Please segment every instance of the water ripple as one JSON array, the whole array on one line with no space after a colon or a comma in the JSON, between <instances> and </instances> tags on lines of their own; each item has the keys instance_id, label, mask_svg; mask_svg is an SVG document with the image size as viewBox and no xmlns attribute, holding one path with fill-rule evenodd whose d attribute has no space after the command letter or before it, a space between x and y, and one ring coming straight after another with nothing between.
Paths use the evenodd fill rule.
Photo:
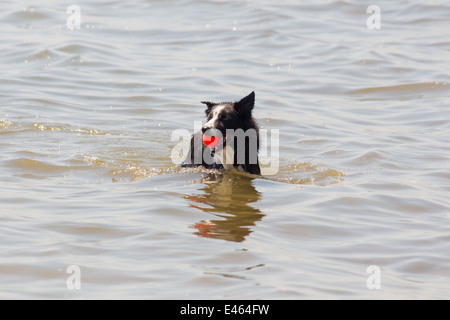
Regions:
<instances>
[{"instance_id":1,"label":"water ripple","mask_svg":"<svg viewBox=\"0 0 450 320\"><path fill-rule=\"evenodd\" d=\"M449 75L448 4L444 0L422 3L413 0L397 3L380 0L381 30L367 29L367 5L348 0L316 2L224 1L206 0L148 1L80 2L81 29L69 30L66 26L68 4L47 0L43 3L24 6L12 1L3 1L0 16L2 35L2 58L0 62L0 241L3 245L0 264L1 298L95 299L132 297L163 299L291 299L306 298L407 299L448 298L449 242L449 152ZM171 160L173 130L194 130L194 121L205 121L203 100L234 101L254 90L257 98L253 113L262 129L280 131L278 172L263 177L198 168L178 168ZM82 290L67 290L67 266L75 264L82 269ZM382 290L369 290L366 284L370 264L380 266Z\"/></svg>"}]
</instances>

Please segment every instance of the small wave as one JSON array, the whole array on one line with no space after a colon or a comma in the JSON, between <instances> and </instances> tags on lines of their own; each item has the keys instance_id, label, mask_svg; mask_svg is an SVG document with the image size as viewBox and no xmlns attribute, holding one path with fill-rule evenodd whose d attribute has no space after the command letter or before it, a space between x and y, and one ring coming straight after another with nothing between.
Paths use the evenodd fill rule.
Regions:
<instances>
[{"instance_id":1,"label":"small wave","mask_svg":"<svg viewBox=\"0 0 450 320\"><path fill-rule=\"evenodd\" d=\"M342 181L345 174L340 171L309 162L302 162L304 163L291 164L281 167L277 175L266 177L270 180L283 183L304 185L309 184L324 185L322 186L338 183Z\"/></svg>"},{"instance_id":2,"label":"small wave","mask_svg":"<svg viewBox=\"0 0 450 320\"><path fill-rule=\"evenodd\" d=\"M46 49L44 49L26 58L27 61L42 60L48 60L57 57L57 56L53 51Z\"/></svg>"},{"instance_id":3,"label":"small wave","mask_svg":"<svg viewBox=\"0 0 450 320\"><path fill-rule=\"evenodd\" d=\"M184 172L177 167L173 168L150 168L146 166L136 163L123 163L122 161L118 162L114 160L102 160L97 157L93 156L84 156L83 160L88 163L92 165L106 168L110 168L109 174L112 176L112 181L116 183L119 182L133 182L142 180L147 178L161 175L179 172Z\"/></svg>"},{"instance_id":4,"label":"small wave","mask_svg":"<svg viewBox=\"0 0 450 320\"><path fill-rule=\"evenodd\" d=\"M115 169L111 171L111 174L114 175L113 182L119 182L123 181L128 182L134 182L142 180L147 178L169 174L210 174L217 175L221 174L221 170L211 169L207 169L203 167L189 168L176 167L162 168L150 168L145 166L139 165L134 165L130 164L125 168ZM237 175L242 173L236 171Z\"/></svg>"},{"instance_id":5,"label":"small wave","mask_svg":"<svg viewBox=\"0 0 450 320\"><path fill-rule=\"evenodd\" d=\"M36 10L32 8L26 8L25 6L22 10L14 12L7 17L8 20L15 21L21 21L38 20L42 20L49 19L51 16L47 13L44 12L46 11L36 11Z\"/></svg>"},{"instance_id":6,"label":"small wave","mask_svg":"<svg viewBox=\"0 0 450 320\"><path fill-rule=\"evenodd\" d=\"M97 135L123 135L123 133L110 133L104 132L100 130L95 129L81 128L74 129L63 125L51 126L38 123L34 123L33 126L36 130L45 131L61 131L74 133L90 135L94 136Z\"/></svg>"},{"instance_id":7,"label":"small wave","mask_svg":"<svg viewBox=\"0 0 450 320\"><path fill-rule=\"evenodd\" d=\"M83 45L75 44L70 44L72 45L68 45L58 48L57 50L61 52L72 54L82 53L90 50L89 49L89 48Z\"/></svg>"},{"instance_id":8,"label":"small wave","mask_svg":"<svg viewBox=\"0 0 450 320\"><path fill-rule=\"evenodd\" d=\"M0 128L7 128L13 125L13 123L11 121L7 120L0 120Z\"/></svg>"},{"instance_id":9,"label":"small wave","mask_svg":"<svg viewBox=\"0 0 450 320\"><path fill-rule=\"evenodd\" d=\"M85 156L84 159L84 161L96 166L114 167L115 165L112 163L107 161L101 160L95 157L89 156Z\"/></svg>"},{"instance_id":10,"label":"small wave","mask_svg":"<svg viewBox=\"0 0 450 320\"><path fill-rule=\"evenodd\" d=\"M54 174L58 173L71 171L77 168L81 168L80 166L62 165L56 165L28 158L18 158L20 159L9 160L9 167L18 169L24 171L28 173L49 174Z\"/></svg>"},{"instance_id":11,"label":"small wave","mask_svg":"<svg viewBox=\"0 0 450 320\"><path fill-rule=\"evenodd\" d=\"M397 85L392 86L374 87L365 88L349 91L348 94L354 94L356 95L360 94L383 93L415 93L435 91L442 90L450 90L450 84L445 82L439 82L430 82L416 83Z\"/></svg>"},{"instance_id":12,"label":"small wave","mask_svg":"<svg viewBox=\"0 0 450 320\"><path fill-rule=\"evenodd\" d=\"M34 126L33 127L38 130L43 131L61 131L62 129L57 127L53 127L47 126L40 124L36 123L32 125Z\"/></svg>"}]
</instances>

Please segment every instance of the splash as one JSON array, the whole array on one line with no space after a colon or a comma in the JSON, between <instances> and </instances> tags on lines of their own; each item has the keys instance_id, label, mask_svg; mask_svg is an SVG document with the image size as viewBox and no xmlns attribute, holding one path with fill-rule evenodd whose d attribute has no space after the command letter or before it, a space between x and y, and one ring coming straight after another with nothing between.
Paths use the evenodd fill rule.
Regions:
<instances>
[{"instance_id":1,"label":"splash","mask_svg":"<svg viewBox=\"0 0 450 320\"><path fill-rule=\"evenodd\" d=\"M94 166L109 168L109 174L111 175L113 182L136 182L147 178L169 174L199 174L202 176L208 175L221 176L224 174L233 176L237 178L263 179L282 183L304 185L319 185L323 186L340 183L344 180L345 174L337 170L309 162L297 163L288 164L280 167L278 174L274 176L264 176L264 167L262 167L262 176L255 175L235 170L227 171L212 169L207 169L201 166L197 167L179 167L175 166L165 167L150 167L140 162L135 162L111 159L112 160L103 160L93 156L84 156L84 161L89 163ZM190 182L194 183L205 183L204 178Z\"/></svg>"},{"instance_id":2,"label":"splash","mask_svg":"<svg viewBox=\"0 0 450 320\"><path fill-rule=\"evenodd\" d=\"M320 165L309 162L304 162L300 163L295 163L287 165L281 167L277 175L269 178L269 180L285 183L304 185L309 184L322 185L322 186L339 183L342 181L345 174L339 171Z\"/></svg>"},{"instance_id":3,"label":"splash","mask_svg":"<svg viewBox=\"0 0 450 320\"><path fill-rule=\"evenodd\" d=\"M7 128L13 125L13 123L11 121L7 120L0 120L0 128Z\"/></svg>"},{"instance_id":4,"label":"splash","mask_svg":"<svg viewBox=\"0 0 450 320\"><path fill-rule=\"evenodd\" d=\"M33 126L36 130L45 131L60 131L74 133L90 135L94 136L95 135L112 135L112 133L107 133L100 130L95 129L81 128L74 129L63 125L51 126L38 123L34 123ZM124 134L120 134L118 135L122 135Z\"/></svg>"}]
</instances>

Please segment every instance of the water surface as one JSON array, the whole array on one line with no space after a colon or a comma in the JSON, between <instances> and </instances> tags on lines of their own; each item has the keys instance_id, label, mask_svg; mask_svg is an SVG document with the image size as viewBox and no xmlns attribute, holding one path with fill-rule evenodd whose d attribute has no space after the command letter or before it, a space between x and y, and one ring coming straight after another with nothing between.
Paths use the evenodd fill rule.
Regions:
<instances>
[{"instance_id":1,"label":"water surface","mask_svg":"<svg viewBox=\"0 0 450 320\"><path fill-rule=\"evenodd\" d=\"M380 1L381 30L366 28L368 1L212 1L181 0L173 1L77 1L81 16L80 30L68 30L66 4L51 0L36 3L6 0L0 4L1 51L0 66L0 298L141 299L447 299L450 295L450 182L450 68L450 7L446 1ZM235 101L254 90L257 94L254 115L263 129L280 131L280 162L277 174L259 177L200 169L178 169L169 156L176 142L171 140L173 129L193 130L193 123L205 117L201 100ZM67 289L68 266L77 265L81 271L81 289ZM381 270L381 289L369 290L367 268L373 264Z\"/></svg>"}]
</instances>

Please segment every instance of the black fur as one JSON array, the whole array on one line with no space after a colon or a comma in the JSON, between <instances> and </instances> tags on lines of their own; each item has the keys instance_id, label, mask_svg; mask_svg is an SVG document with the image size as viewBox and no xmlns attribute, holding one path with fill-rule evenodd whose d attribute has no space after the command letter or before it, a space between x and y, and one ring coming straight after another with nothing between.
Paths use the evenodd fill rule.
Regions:
<instances>
[{"instance_id":1,"label":"black fur","mask_svg":"<svg viewBox=\"0 0 450 320\"><path fill-rule=\"evenodd\" d=\"M259 150L259 129L252 115L255 101L255 93L253 92L237 102L229 102L217 103L206 101L201 101L208 107L205 111L207 118L207 122L202 128L202 130L194 134L191 139L191 145L189 153L181 167L192 167L203 166L209 169L225 169L222 163L207 161L203 157L205 149L208 149L213 155L216 150L223 147L210 148L204 145L202 140L203 132L220 131L225 140L222 146L233 145L235 151L238 142L236 137L225 137L228 129L236 130L241 129L245 132L251 128L256 134L256 150L250 142L250 138L246 136L244 149L245 151L245 160L242 162L242 155L238 160L238 152L234 152L234 159L233 168L253 174L261 175L257 154ZM234 139L234 143L231 144L229 139Z\"/></svg>"}]
</instances>

